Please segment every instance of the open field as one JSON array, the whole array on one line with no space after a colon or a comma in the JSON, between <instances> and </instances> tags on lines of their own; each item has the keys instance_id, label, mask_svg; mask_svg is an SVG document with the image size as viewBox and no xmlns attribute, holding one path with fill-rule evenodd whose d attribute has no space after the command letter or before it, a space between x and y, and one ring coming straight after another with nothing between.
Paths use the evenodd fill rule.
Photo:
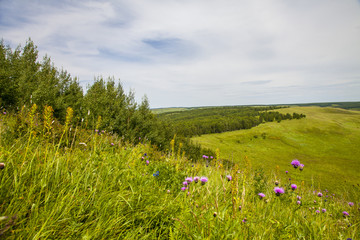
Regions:
<instances>
[{"instance_id":1,"label":"open field","mask_svg":"<svg viewBox=\"0 0 360 240\"><path fill-rule=\"evenodd\" d=\"M306 114L306 118L298 120L283 121L279 123L275 122L262 124L254 128L247 130L242 130L217 134L210 134L193 138L193 141L199 143L204 147L215 149L219 148L221 153L221 157L236 162L243 163L245 155L249 158L255 168L261 167L267 170L275 171L277 164L282 172L290 169L289 162L293 159L299 159L305 166L304 171L296 177L301 177L307 184L312 185L312 178L317 186L322 189L326 188L340 193L347 192L358 191L360 182L360 112L334 108L306 107L291 107L293 108L277 109L277 111L284 113L290 113L294 112Z\"/></svg>"}]
</instances>

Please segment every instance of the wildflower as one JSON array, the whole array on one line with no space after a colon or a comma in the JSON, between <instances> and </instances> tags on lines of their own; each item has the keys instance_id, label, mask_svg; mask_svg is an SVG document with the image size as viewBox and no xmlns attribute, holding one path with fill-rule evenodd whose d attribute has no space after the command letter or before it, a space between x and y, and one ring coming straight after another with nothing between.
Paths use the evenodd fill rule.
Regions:
<instances>
[{"instance_id":1,"label":"wildflower","mask_svg":"<svg viewBox=\"0 0 360 240\"><path fill-rule=\"evenodd\" d=\"M317 195L318 197L322 197L323 195L320 191Z\"/></svg>"},{"instance_id":2,"label":"wildflower","mask_svg":"<svg viewBox=\"0 0 360 240\"><path fill-rule=\"evenodd\" d=\"M276 179L275 184L276 186L280 184L279 183Z\"/></svg>"},{"instance_id":3,"label":"wildflower","mask_svg":"<svg viewBox=\"0 0 360 240\"><path fill-rule=\"evenodd\" d=\"M200 179L200 177L196 176L195 176L193 180L194 180L195 184L196 182L197 184Z\"/></svg>"},{"instance_id":4,"label":"wildflower","mask_svg":"<svg viewBox=\"0 0 360 240\"><path fill-rule=\"evenodd\" d=\"M184 186L187 186L188 184L187 180L186 182L185 180L183 183Z\"/></svg>"},{"instance_id":5,"label":"wildflower","mask_svg":"<svg viewBox=\"0 0 360 240\"><path fill-rule=\"evenodd\" d=\"M304 167L304 164L300 164L299 166L299 170L302 171Z\"/></svg>"},{"instance_id":6,"label":"wildflower","mask_svg":"<svg viewBox=\"0 0 360 240\"><path fill-rule=\"evenodd\" d=\"M144 157L142 155L141 159L144 160Z\"/></svg>"},{"instance_id":7,"label":"wildflower","mask_svg":"<svg viewBox=\"0 0 360 240\"><path fill-rule=\"evenodd\" d=\"M114 143L111 143L111 146L114 146Z\"/></svg>"},{"instance_id":8,"label":"wildflower","mask_svg":"<svg viewBox=\"0 0 360 240\"><path fill-rule=\"evenodd\" d=\"M156 177L159 176L159 171L158 171L154 174L152 175Z\"/></svg>"},{"instance_id":9,"label":"wildflower","mask_svg":"<svg viewBox=\"0 0 360 240\"><path fill-rule=\"evenodd\" d=\"M349 216L349 213L345 211L342 212L344 216Z\"/></svg>"},{"instance_id":10,"label":"wildflower","mask_svg":"<svg viewBox=\"0 0 360 240\"><path fill-rule=\"evenodd\" d=\"M228 181L231 181L232 179L231 175L227 175L226 177Z\"/></svg>"},{"instance_id":11,"label":"wildflower","mask_svg":"<svg viewBox=\"0 0 360 240\"><path fill-rule=\"evenodd\" d=\"M201 177L200 182L201 180L202 185L204 185L208 180L209 179L205 177Z\"/></svg>"},{"instance_id":12,"label":"wildflower","mask_svg":"<svg viewBox=\"0 0 360 240\"><path fill-rule=\"evenodd\" d=\"M288 171L285 171L286 174L288 174Z\"/></svg>"},{"instance_id":13,"label":"wildflower","mask_svg":"<svg viewBox=\"0 0 360 240\"><path fill-rule=\"evenodd\" d=\"M194 180L190 177L188 177L184 180L189 184Z\"/></svg>"},{"instance_id":14,"label":"wildflower","mask_svg":"<svg viewBox=\"0 0 360 240\"><path fill-rule=\"evenodd\" d=\"M242 206L239 206L239 210L243 209L242 208Z\"/></svg>"},{"instance_id":15,"label":"wildflower","mask_svg":"<svg viewBox=\"0 0 360 240\"><path fill-rule=\"evenodd\" d=\"M146 165L149 165L149 160L147 160L146 163Z\"/></svg>"},{"instance_id":16,"label":"wildflower","mask_svg":"<svg viewBox=\"0 0 360 240\"><path fill-rule=\"evenodd\" d=\"M97 129L95 129L96 134L98 132L100 131Z\"/></svg>"},{"instance_id":17,"label":"wildflower","mask_svg":"<svg viewBox=\"0 0 360 240\"><path fill-rule=\"evenodd\" d=\"M0 169L4 169L5 168L5 164L4 163L0 163Z\"/></svg>"},{"instance_id":18,"label":"wildflower","mask_svg":"<svg viewBox=\"0 0 360 240\"><path fill-rule=\"evenodd\" d=\"M245 218L241 221L244 223L246 223L247 219L248 218Z\"/></svg>"},{"instance_id":19,"label":"wildflower","mask_svg":"<svg viewBox=\"0 0 360 240\"><path fill-rule=\"evenodd\" d=\"M216 211L215 213L214 211L213 216L216 217L217 215Z\"/></svg>"},{"instance_id":20,"label":"wildflower","mask_svg":"<svg viewBox=\"0 0 360 240\"><path fill-rule=\"evenodd\" d=\"M297 201L297 204L300 205L301 203L301 201Z\"/></svg>"},{"instance_id":21,"label":"wildflower","mask_svg":"<svg viewBox=\"0 0 360 240\"><path fill-rule=\"evenodd\" d=\"M147 153L144 153L145 158L147 155Z\"/></svg>"},{"instance_id":22,"label":"wildflower","mask_svg":"<svg viewBox=\"0 0 360 240\"><path fill-rule=\"evenodd\" d=\"M210 159L213 159L213 156L210 156Z\"/></svg>"},{"instance_id":23,"label":"wildflower","mask_svg":"<svg viewBox=\"0 0 360 240\"><path fill-rule=\"evenodd\" d=\"M182 187L181 190L181 191L185 191L187 188L186 187Z\"/></svg>"},{"instance_id":24,"label":"wildflower","mask_svg":"<svg viewBox=\"0 0 360 240\"><path fill-rule=\"evenodd\" d=\"M354 206L354 203L353 202L349 202L348 204L350 207ZM2 169L1 166L0 168Z\"/></svg>"},{"instance_id":25,"label":"wildflower","mask_svg":"<svg viewBox=\"0 0 360 240\"><path fill-rule=\"evenodd\" d=\"M265 195L266 194L262 193L257 194L260 196L260 200L261 199L265 197Z\"/></svg>"},{"instance_id":26,"label":"wildflower","mask_svg":"<svg viewBox=\"0 0 360 240\"><path fill-rule=\"evenodd\" d=\"M294 168L296 168L300 166L300 161L296 159L295 159L291 162L291 166L292 164Z\"/></svg>"},{"instance_id":27,"label":"wildflower","mask_svg":"<svg viewBox=\"0 0 360 240\"><path fill-rule=\"evenodd\" d=\"M297 196L297 199L300 200L301 198L301 196Z\"/></svg>"},{"instance_id":28,"label":"wildflower","mask_svg":"<svg viewBox=\"0 0 360 240\"><path fill-rule=\"evenodd\" d=\"M297 189L297 185L296 184L292 184L291 186L292 190L296 190Z\"/></svg>"},{"instance_id":29,"label":"wildflower","mask_svg":"<svg viewBox=\"0 0 360 240\"><path fill-rule=\"evenodd\" d=\"M277 196L279 196L285 192L283 188L276 187L275 186L274 191Z\"/></svg>"},{"instance_id":30,"label":"wildflower","mask_svg":"<svg viewBox=\"0 0 360 240\"><path fill-rule=\"evenodd\" d=\"M170 192L170 190L167 190L168 195Z\"/></svg>"},{"instance_id":31,"label":"wildflower","mask_svg":"<svg viewBox=\"0 0 360 240\"><path fill-rule=\"evenodd\" d=\"M326 211L326 209L322 209L322 212L325 213Z\"/></svg>"},{"instance_id":32,"label":"wildflower","mask_svg":"<svg viewBox=\"0 0 360 240\"><path fill-rule=\"evenodd\" d=\"M320 211L318 210L316 210L316 213L320 213Z\"/></svg>"}]
</instances>

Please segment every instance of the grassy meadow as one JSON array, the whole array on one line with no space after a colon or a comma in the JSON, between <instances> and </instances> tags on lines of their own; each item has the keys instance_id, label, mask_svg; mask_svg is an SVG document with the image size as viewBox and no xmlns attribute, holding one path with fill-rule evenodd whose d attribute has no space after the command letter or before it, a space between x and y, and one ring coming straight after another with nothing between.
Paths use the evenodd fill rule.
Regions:
<instances>
[{"instance_id":1,"label":"grassy meadow","mask_svg":"<svg viewBox=\"0 0 360 240\"><path fill-rule=\"evenodd\" d=\"M251 129L228 132L217 134L209 134L191 139L205 147L213 149L220 148L221 157L243 165L245 155L250 160L254 167L273 172L278 165L282 173L291 168L289 164L292 159L299 159L305 166L306 171L297 176L306 182L309 186L313 185L317 188L326 189L342 194L352 196L355 192L359 192L360 176L360 112L328 107L290 107L276 110L282 113L290 113L294 112L306 114L306 118L295 120L290 120L278 122L265 123Z\"/></svg>"},{"instance_id":2,"label":"grassy meadow","mask_svg":"<svg viewBox=\"0 0 360 240\"><path fill-rule=\"evenodd\" d=\"M354 161L356 140L359 123L359 113L331 109L303 108L309 118L262 125L249 131L228 133L228 139L222 138L223 143L218 142L216 146L222 149L219 156L204 156L204 160L213 158L211 162L202 161L192 162L185 157L181 149L175 149L174 139L169 150L161 152L144 138L137 145L124 141L122 137L114 135L100 129L86 130L87 119L77 125L71 123L71 109L67 111L66 121L63 125L54 120L50 111L38 112L34 107L25 115L20 115L4 113L0 115L0 238L11 239L210 239L358 239L360 235L360 225L359 194L349 198L324 190L322 184L325 179L332 180L317 168L330 168L326 158L347 160L348 168L342 164L333 165L338 169L332 177L342 186L341 170L346 178L351 175L356 180L356 167L360 166ZM351 150L345 155L344 151L326 153L337 146L327 147L323 140ZM221 148L228 141L235 148L244 144L243 150L236 152ZM229 154L234 161L232 168L226 168L221 158ZM290 166L290 161L296 157L305 165L304 170ZM272 175L254 168L259 165L273 169ZM303 180L308 176L314 176L314 186L308 186ZM225 134L202 136L208 139L213 136L220 138ZM273 154L275 158L266 163L268 156ZM314 146L314 149L305 151L307 145ZM335 118L334 113L348 118ZM342 131L338 130L338 123L343 127ZM265 131L266 137L261 137Z\"/></svg>"}]
</instances>

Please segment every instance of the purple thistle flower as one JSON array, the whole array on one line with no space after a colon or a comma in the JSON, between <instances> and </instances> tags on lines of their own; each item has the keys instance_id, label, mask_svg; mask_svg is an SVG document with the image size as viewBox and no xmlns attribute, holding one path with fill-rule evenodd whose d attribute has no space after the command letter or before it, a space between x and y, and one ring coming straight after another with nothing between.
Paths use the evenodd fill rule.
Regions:
<instances>
[{"instance_id":1,"label":"purple thistle flower","mask_svg":"<svg viewBox=\"0 0 360 240\"><path fill-rule=\"evenodd\" d=\"M301 196L297 196L297 199L300 200L301 198Z\"/></svg>"},{"instance_id":2,"label":"purple thistle flower","mask_svg":"<svg viewBox=\"0 0 360 240\"><path fill-rule=\"evenodd\" d=\"M314 203L316 203L316 200L314 200Z\"/></svg>"},{"instance_id":3,"label":"purple thistle flower","mask_svg":"<svg viewBox=\"0 0 360 240\"><path fill-rule=\"evenodd\" d=\"M182 187L181 190L181 191L185 191L187 188L186 187Z\"/></svg>"},{"instance_id":4,"label":"purple thistle flower","mask_svg":"<svg viewBox=\"0 0 360 240\"><path fill-rule=\"evenodd\" d=\"M266 194L262 193L257 194L260 196L260 200L261 199L265 197L265 195Z\"/></svg>"},{"instance_id":5,"label":"purple thistle flower","mask_svg":"<svg viewBox=\"0 0 360 240\"><path fill-rule=\"evenodd\" d=\"M322 209L322 212L325 213L326 211L326 209Z\"/></svg>"},{"instance_id":6,"label":"purple thistle flower","mask_svg":"<svg viewBox=\"0 0 360 240\"><path fill-rule=\"evenodd\" d=\"M213 156L210 156L210 159L213 159Z\"/></svg>"},{"instance_id":7,"label":"purple thistle flower","mask_svg":"<svg viewBox=\"0 0 360 240\"><path fill-rule=\"evenodd\" d=\"M318 197L322 197L323 195L320 191L317 195Z\"/></svg>"},{"instance_id":8,"label":"purple thistle flower","mask_svg":"<svg viewBox=\"0 0 360 240\"><path fill-rule=\"evenodd\" d=\"M294 168L296 168L300 166L300 161L296 159L295 159L291 162L291 166L292 164Z\"/></svg>"},{"instance_id":9,"label":"purple thistle flower","mask_svg":"<svg viewBox=\"0 0 360 240\"><path fill-rule=\"evenodd\" d=\"M111 143L111 146L114 146L114 143Z\"/></svg>"},{"instance_id":10,"label":"purple thistle flower","mask_svg":"<svg viewBox=\"0 0 360 240\"><path fill-rule=\"evenodd\" d=\"M149 160L147 160L146 163L146 165L149 165Z\"/></svg>"},{"instance_id":11,"label":"purple thistle flower","mask_svg":"<svg viewBox=\"0 0 360 240\"><path fill-rule=\"evenodd\" d=\"M196 176L195 176L193 180L194 180L195 184L196 182L197 184L200 179L200 177Z\"/></svg>"},{"instance_id":12,"label":"purple thistle flower","mask_svg":"<svg viewBox=\"0 0 360 240\"><path fill-rule=\"evenodd\" d=\"M200 180L202 185L204 185L208 180L209 179L205 177L201 177L201 179Z\"/></svg>"},{"instance_id":13,"label":"purple thistle flower","mask_svg":"<svg viewBox=\"0 0 360 240\"><path fill-rule=\"evenodd\" d=\"M320 211L318 210L316 210L316 213L320 213Z\"/></svg>"},{"instance_id":14,"label":"purple thistle flower","mask_svg":"<svg viewBox=\"0 0 360 240\"><path fill-rule=\"evenodd\" d=\"M297 189L297 185L296 184L292 184L291 186L292 190L296 190Z\"/></svg>"},{"instance_id":15,"label":"purple thistle flower","mask_svg":"<svg viewBox=\"0 0 360 240\"><path fill-rule=\"evenodd\" d=\"M288 174L288 171L285 171L286 174Z\"/></svg>"},{"instance_id":16,"label":"purple thistle flower","mask_svg":"<svg viewBox=\"0 0 360 240\"><path fill-rule=\"evenodd\" d=\"M342 212L344 216L349 216L349 213L345 211Z\"/></svg>"},{"instance_id":17,"label":"purple thistle flower","mask_svg":"<svg viewBox=\"0 0 360 240\"><path fill-rule=\"evenodd\" d=\"M301 203L301 201L297 201L297 204L300 205Z\"/></svg>"},{"instance_id":18,"label":"purple thistle flower","mask_svg":"<svg viewBox=\"0 0 360 240\"><path fill-rule=\"evenodd\" d=\"M231 181L232 179L231 175L227 175L226 177L228 181Z\"/></svg>"},{"instance_id":19,"label":"purple thistle flower","mask_svg":"<svg viewBox=\"0 0 360 240\"><path fill-rule=\"evenodd\" d=\"M187 180L186 182L185 180L183 183L184 186L187 186L188 184Z\"/></svg>"},{"instance_id":20,"label":"purple thistle flower","mask_svg":"<svg viewBox=\"0 0 360 240\"><path fill-rule=\"evenodd\" d=\"M188 178L185 178L185 181L189 184L194 180L190 177L186 177Z\"/></svg>"},{"instance_id":21,"label":"purple thistle flower","mask_svg":"<svg viewBox=\"0 0 360 240\"><path fill-rule=\"evenodd\" d=\"M300 164L299 166L299 170L302 171L304 167L304 164Z\"/></svg>"},{"instance_id":22,"label":"purple thistle flower","mask_svg":"<svg viewBox=\"0 0 360 240\"><path fill-rule=\"evenodd\" d=\"M354 203L353 202L349 202L348 204L350 207L354 206Z\"/></svg>"},{"instance_id":23,"label":"purple thistle flower","mask_svg":"<svg viewBox=\"0 0 360 240\"><path fill-rule=\"evenodd\" d=\"M285 193L285 190L282 188L276 187L275 186L274 191L277 196L279 196L284 193Z\"/></svg>"}]
</instances>

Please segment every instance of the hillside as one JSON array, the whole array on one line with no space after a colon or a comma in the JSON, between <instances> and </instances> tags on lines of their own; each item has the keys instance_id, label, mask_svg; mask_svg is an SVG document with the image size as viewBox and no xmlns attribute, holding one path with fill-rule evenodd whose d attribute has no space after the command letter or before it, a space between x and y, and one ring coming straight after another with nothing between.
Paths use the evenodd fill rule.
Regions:
<instances>
[{"instance_id":1,"label":"hillside","mask_svg":"<svg viewBox=\"0 0 360 240\"><path fill-rule=\"evenodd\" d=\"M215 134L210 134L192 138L194 142L200 143L202 146L213 149L219 148L221 153L221 157L242 164L245 156L247 156L255 167L264 169L268 171L274 171L277 164L283 172L290 168L289 161L293 159L298 159L305 164L306 171L301 174L302 179L310 186L313 181L320 185L319 187L334 190L339 193L345 193L341 190L345 189L351 192L359 190L360 178L359 172L360 170L360 112L327 107L323 108L319 107L291 107L276 110L283 113L289 113L296 112L305 114L306 118L288 121L265 123L251 129Z\"/></svg>"}]
</instances>

